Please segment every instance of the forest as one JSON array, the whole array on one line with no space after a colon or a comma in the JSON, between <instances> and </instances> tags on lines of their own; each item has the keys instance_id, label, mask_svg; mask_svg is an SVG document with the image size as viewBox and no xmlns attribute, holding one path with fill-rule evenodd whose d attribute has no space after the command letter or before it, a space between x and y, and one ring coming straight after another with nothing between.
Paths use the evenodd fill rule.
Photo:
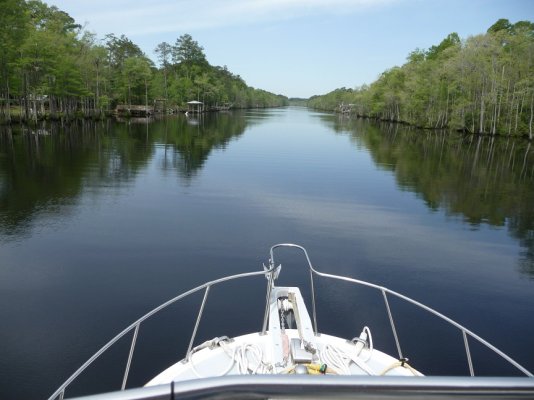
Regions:
<instances>
[{"instance_id":1,"label":"forest","mask_svg":"<svg viewBox=\"0 0 534 400\"><path fill-rule=\"evenodd\" d=\"M15 120L34 121L46 118L50 119L84 117L99 118L109 114L118 104L154 105L155 100L166 109L182 110L191 99L204 102L207 108L228 103L235 108L266 107L286 105L289 101L286 97L248 86L240 76L232 74L227 68L209 65L202 47L188 34L183 34L172 44L164 42L157 45L155 51L158 57L159 67L134 43L124 35L119 36L111 33L100 39L93 33L87 31L65 12L38 0L3 0L0 16L0 122L10 122Z\"/></svg>"},{"instance_id":2,"label":"forest","mask_svg":"<svg viewBox=\"0 0 534 400\"><path fill-rule=\"evenodd\" d=\"M341 88L324 95L310 97L308 106L322 110L337 111L358 116L405 123L422 128L440 129L444 128L473 133L508 136L525 136L531 140L534 136L533 128L534 110L534 22L520 21L513 24L507 19L500 19L484 33L462 40L457 33L451 33L437 45L431 46L428 50L417 49L410 53L405 64L386 70L371 84L352 89Z\"/></svg>"}]
</instances>

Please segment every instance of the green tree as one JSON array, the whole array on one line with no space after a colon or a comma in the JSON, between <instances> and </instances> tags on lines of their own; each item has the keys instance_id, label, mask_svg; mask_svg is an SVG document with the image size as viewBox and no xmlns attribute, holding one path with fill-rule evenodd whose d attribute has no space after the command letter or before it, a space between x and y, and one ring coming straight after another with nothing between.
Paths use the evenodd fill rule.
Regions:
<instances>
[{"instance_id":1,"label":"green tree","mask_svg":"<svg viewBox=\"0 0 534 400\"><path fill-rule=\"evenodd\" d=\"M438 58L447 49L454 46L460 46L461 41L457 33L453 32L446 37L438 46L431 46L429 50L426 53L426 59L430 60L434 60Z\"/></svg>"},{"instance_id":2,"label":"green tree","mask_svg":"<svg viewBox=\"0 0 534 400\"><path fill-rule=\"evenodd\" d=\"M160 42L155 49L155 52L158 58L158 60L162 69L164 78L164 90L165 98L168 99L168 80L167 78L172 56L172 46L166 42Z\"/></svg>"},{"instance_id":3,"label":"green tree","mask_svg":"<svg viewBox=\"0 0 534 400\"><path fill-rule=\"evenodd\" d=\"M283 104L285 100L271 93L259 93L248 87L240 77L232 74L228 69L209 65L202 47L188 34L182 35L173 47L164 41L156 47L159 69L145 56L139 47L124 35L107 34L101 42L93 33L82 30L80 25L64 11L38 0L3 0L0 16L0 120L11 120L11 102L18 102L20 106L20 118L26 120L43 118L47 115L53 118L74 117L81 113L85 116L101 116L104 110L112 109L119 101L149 104L152 99L164 97L174 106L182 106L192 98L201 98L209 105L214 105L221 101L236 103L237 97L244 97L243 106L256 102L263 104Z\"/></svg>"},{"instance_id":4,"label":"green tree","mask_svg":"<svg viewBox=\"0 0 534 400\"><path fill-rule=\"evenodd\" d=\"M6 100L0 102L0 108L2 115L7 121L11 121L11 112L10 114L12 92L11 87L15 79L15 66L14 62L18 55L18 50L24 41L27 34L27 26L29 21L25 9L25 4L23 0L3 0L2 11L0 14L0 80L3 84L0 88L0 98Z\"/></svg>"},{"instance_id":5,"label":"green tree","mask_svg":"<svg viewBox=\"0 0 534 400\"><path fill-rule=\"evenodd\" d=\"M410 53L404 65L387 70L370 86L356 89L351 93L344 89L337 89L325 95L312 97L307 103L312 107L334 110L343 102L355 103L352 110L361 115L390 120L401 120L417 126L428 128L451 128L476 133L518 135L526 135L534 139L534 24L528 21L519 21L513 25L507 19L501 19L491 26L486 34L470 37L462 41L456 33L451 33L437 45L425 50L417 49Z\"/></svg>"},{"instance_id":6,"label":"green tree","mask_svg":"<svg viewBox=\"0 0 534 400\"><path fill-rule=\"evenodd\" d=\"M130 57L125 60L122 76L123 92L127 104L131 105L133 102L138 104L141 103L148 105L148 84L151 78L151 74L150 61L144 57Z\"/></svg>"},{"instance_id":7,"label":"green tree","mask_svg":"<svg viewBox=\"0 0 534 400\"><path fill-rule=\"evenodd\" d=\"M192 36L188 34L184 34L179 37L176 41L173 51L172 55L174 63L178 64L183 62L188 63L192 63L203 64L207 63L203 47L200 46L197 41L193 40Z\"/></svg>"},{"instance_id":8,"label":"green tree","mask_svg":"<svg viewBox=\"0 0 534 400\"><path fill-rule=\"evenodd\" d=\"M508 19L500 19L490 27L487 31L489 33L495 33L501 31L505 31L510 32L512 28L512 25Z\"/></svg>"}]
</instances>

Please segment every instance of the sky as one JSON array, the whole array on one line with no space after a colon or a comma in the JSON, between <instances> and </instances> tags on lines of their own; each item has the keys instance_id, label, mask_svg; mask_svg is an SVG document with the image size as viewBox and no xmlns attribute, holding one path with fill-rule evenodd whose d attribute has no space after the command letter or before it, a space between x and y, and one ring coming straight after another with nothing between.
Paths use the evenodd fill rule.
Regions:
<instances>
[{"instance_id":1,"label":"sky","mask_svg":"<svg viewBox=\"0 0 534 400\"><path fill-rule=\"evenodd\" d=\"M342 87L352 88L373 82L384 70L404 64L409 53L417 48L425 49L438 44L451 32L457 32L462 39L485 32L498 19L507 17L512 23L522 20L534 21L534 0L148 0L43 0L48 4L67 12L79 23L102 39L110 32L118 36L124 34L156 62L154 48L161 42L174 44L177 38L188 32L203 48L211 65L227 66L232 73L240 75L248 85L291 97L306 98Z\"/></svg>"}]
</instances>

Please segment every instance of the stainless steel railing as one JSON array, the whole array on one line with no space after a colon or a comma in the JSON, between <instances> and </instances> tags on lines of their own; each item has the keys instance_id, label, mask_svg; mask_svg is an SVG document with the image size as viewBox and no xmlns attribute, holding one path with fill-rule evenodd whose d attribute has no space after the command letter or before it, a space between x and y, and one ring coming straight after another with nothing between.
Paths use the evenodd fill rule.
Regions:
<instances>
[{"instance_id":1,"label":"stainless steel railing","mask_svg":"<svg viewBox=\"0 0 534 400\"><path fill-rule=\"evenodd\" d=\"M313 277L315 275L326 278L343 281L376 289L382 293L384 300L387 313L397 349L399 359L403 358L399 339L390 306L388 300L388 294L397 297L422 309L445 321L459 330L462 335L468 365L471 376L475 376L468 340L468 336L477 341L501 357L528 377L533 377L534 375L529 371L503 352L468 329L455 321L433 309L417 301L399 293L384 287L364 281L351 278L324 273L316 270L313 266L305 248L294 244L286 243L272 246L270 250L270 274L273 275L275 271L274 250L281 247L296 248L301 250L305 256L309 267L311 284L312 298L312 308L315 333L318 334L317 325L315 298L315 293Z\"/></svg>"},{"instance_id":2,"label":"stainless steel railing","mask_svg":"<svg viewBox=\"0 0 534 400\"><path fill-rule=\"evenodd\" d=\"M244 273L228 276L207 282L201 285L179 295L171 299L150 311L134 322L122 331L107 343L91 357L62 384L49 398L49 400L58 399L62 400L65 394L67 387L88 367L97 359L120 339L130 332L134 331L121 387L121 390L125 390L130 369L139 331L140 325L145 321L162 310L174 303L204 289L204 295L197 317L186 354L186 359L189 359L198 328L208 296L211 287L228 281L250 277L261 275L271 276L271 269L266 270Z\"/></svg>"},{"instance_id":3,"label":"stainless steel railing","mask_svg":"<svg viewBox=\"0 0 534 400\"><path fill-rule=\"evenodd\" d=\"M312 297L312 309L314 332L318 334L314 279L314 275L321 277L348 282L376 289L382 293L388 317L400 360L403 356L393 316L388 300L388 295L394 296L414 305L440 318L458 329L462 334L470 375L475 376L468 341L468 336L476 340L500 356L527 376L533 377L534 375L510 357L497 348L463 326L433 309L408 297L384 287L367 282L351 278L324 273L314 269L305 247L293 244L285 243L271 246L269 264L264 270L233 275L210 281L183 293L171 299L150 311L134 322L109 341L80 367L50 396L48 400L63 399L68 386L89 366L120 339L129 333L133 331L132 339L121 386L121 390L125 390L141 324L160 311L182 299L204 289L204 294L189 343L185 358L189 360L208 296L211 287L228 281L262 275L267 278L266 305L261 333L266 334L269 312L269 301L274 282L279 272L279 266L276 267L274 256L275 249L283 247L300 249L304 254L309 268Z\"/></svg>"}]
</instances>

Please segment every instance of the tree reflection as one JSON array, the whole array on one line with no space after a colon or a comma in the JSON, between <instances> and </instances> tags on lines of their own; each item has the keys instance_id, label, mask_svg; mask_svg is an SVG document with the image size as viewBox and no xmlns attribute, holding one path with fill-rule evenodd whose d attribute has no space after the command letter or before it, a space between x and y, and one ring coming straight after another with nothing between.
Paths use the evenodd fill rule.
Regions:
<instances>
[{"instance_id":1,"label":"tree reflection","mask_svg":"<svg viewBox=\"0 0 534 400\"><path fill-rule=\"evenodd\" d=\"M164 146L162 169L176 170L187 186L202 167L213 149L224 148L231 139L243 133L247 123L242 114L236 113L227 114L219 113L214 115L200 115L196 125L182 115L160 120L129 120L116 122L109 120L102 122L82 121L66 126L55 124L41 126L37 128L3 127L0 131L0 233L9 236L21 236L31 228L32 223L39 214L63 215L69 212L69 205L75 204L83 192L89 190L93 193L113 189L128 188L140 172L145 169L156 153L159 143Z\"/></svg>"},{"instance_id":2,"label":"tree reflection","mask_svg":"<svg viewBox=\"0 0 534 400\"><path fill-rule=\"evenodd\" d=\"M523 250L520 262L520 270L534 279L534 189L534 157L530 143L522 140L489 136L464 135L430 130L419 130L396 124L378 124L366 121L336 117L322 116L323 120L332 126L335 131L344 134L348 133L355 145L367 147L377 167L394 172L399 189L415 192L431 210L443 209L449 217L460 217L475 230L482 224L506 227L510 235L518 240Z\"/></svg>"},{"instance_id":3,"label":"tree reflection","mask_svg":"<svg viewBox=\"0 0 534 400\"><path fill-rule=\"evenodd\" d=\"M185 183L189 183L203 166L213 149L226 148L229 141L243 134L247 125L251 125L241 112L203 114L198 116L185 118L181 116L167 119L153 127L152 133L160 143L164 143L165 148L162 165L163 170L176 169Z\"/></svg>"},{"instance_id":4,"label":"tree reflection","mask_svg":"<svg viewBox=\"0 0 534 400\"><path fill-rule=\"evenodd\" d=\"M85 188L99 188L120 187L131 181L150 158L151 149L140 142L142 140L131 133L128 127L115 126L110 123L83 122L64 127L54 124L36 129L24 128L13 129L6 128L0 132L0 232L9 235L20 235L26 231L38 214L43 213L56 215L67 213L70 205L74 205Z\"/></svg>"}]
</instances>

